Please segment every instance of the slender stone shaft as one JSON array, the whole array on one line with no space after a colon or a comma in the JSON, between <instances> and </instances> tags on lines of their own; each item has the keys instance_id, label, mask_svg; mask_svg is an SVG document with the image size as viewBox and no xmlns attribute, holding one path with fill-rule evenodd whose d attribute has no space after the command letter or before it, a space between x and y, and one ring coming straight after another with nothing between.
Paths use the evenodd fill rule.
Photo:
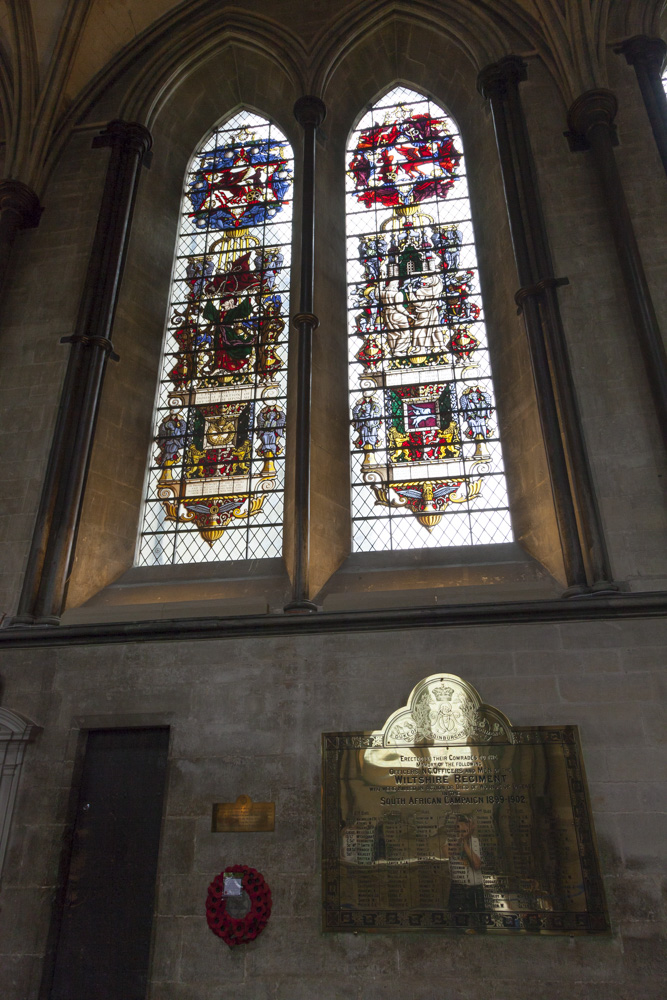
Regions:
<instances>
[{"instance_id":1,"label":"slender stone shaft","mask_svg":"<svg viewBox=\"0 0 667 1000\"><path fill-rule=\"evenodd\" d=\"M42 210L37 195L26 185L20 181L13 179L0 180L0 292L4 287L9 266L15 237L19 229L33 228L38 225Z\"/></svg>"},{"instance_id":2,"label":"slender stone shaft","mask_svg":"<svg viewBox=\"0 0 667 1000\"><path fill-rule=\"evenodd\" d=\"M38 515L33 537L16 623L52 624L58 622L63 609L77 532L105 369L109 357L115 358L110 337L127 249L139 171L151 144L150 132L141 124L112 121L93 143L94 147L110 146L111 150L99 215L74 334L64 339L71 347Z\"/></svg>"},{"instance_id":3,"label":"slender stone shaft","mask_svg":"<svg viewBox=\"0 0 667 1000\"><path fill-rule=\"evenodd\" d=\"M638 35L627 40L615 49L615 52L625 55L627 62L634 67L639 85L664 169L667 174L667 98L662 82L661 73L667 54L667 45L661 38Z\"/></svg>"},{"instance_id":4,"label":"slender stone shaft","mask_svg":"<svg viewBox=\"0 0 667 1000\"><path fill-rule=\"evenodd\" d=\"M573 151L589 150L593 162L613 237L637 338L646 369L646 373L663 436L667 431L667 355L655 312L622 182L614 154L615 132L614 120L617 109L616 97L611 91L600 89L586 92L574 102L568 113L569 139Z\"/></svg>"},{"instance_id":5,"label":"slender stone shaft","mask_svg":"<svg viewBox=\"0 0 667 1000\"><path fill-rule=\"evenodd\" d=\"M294 508L295 530L295 554L291 601L284 611L309 613L318 609L309 599L310 515L310 455L312 356L312 335L319 322L313 311L314 289L315 177L316 132L327 112L322 100L307 95L297 101L294 108L295 117L304 130L302 189L300 298L299 313L292 318L298 330L297 361L297 402L295 444L295 497Z\"/></svg>"},{"instance_id":6,"label":"slender stone shaft","mask_svg":"<svg viewBox=\"0 0 667 1000\"><path fill-rule=\"evenodd\" d=\"M491 104L517 270L522 287L516 295L522 311L528 340L538 408L544 439L555 511L560 537L569 596L590 589L577 520L577 513L568 468L576 468L586 502L581 508L593 515L588 524L591 577L599 586L609 587L604 544L595 505L586 454L577 413L576 401L555 288L566 281L554 278L529 141L517 86L526 77L525 63L517 57L508 57L484 69L479 78L479 88ZM572 407L571 419L563 426L563 415L568 406Z\"/></svg>"}]
</instances>

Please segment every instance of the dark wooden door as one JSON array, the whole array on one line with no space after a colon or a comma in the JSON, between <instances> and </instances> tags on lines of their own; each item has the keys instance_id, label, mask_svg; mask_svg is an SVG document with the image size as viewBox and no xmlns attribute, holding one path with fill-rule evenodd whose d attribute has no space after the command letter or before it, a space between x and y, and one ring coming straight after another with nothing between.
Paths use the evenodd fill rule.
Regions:
<instances>
[{"instance_id":1,"label":"dark wooden door","mask_svg":"<svg viewBox=\"0 0 667 1000\"><path fill-rule=\"evenodd\" d=\"M69 867L55 957L54 975L49 995L52 1000L144 1000L146 995L159 842L167 761L169 731L165 728L94 730L88 733Z\"/></svg>"}]
</instances>

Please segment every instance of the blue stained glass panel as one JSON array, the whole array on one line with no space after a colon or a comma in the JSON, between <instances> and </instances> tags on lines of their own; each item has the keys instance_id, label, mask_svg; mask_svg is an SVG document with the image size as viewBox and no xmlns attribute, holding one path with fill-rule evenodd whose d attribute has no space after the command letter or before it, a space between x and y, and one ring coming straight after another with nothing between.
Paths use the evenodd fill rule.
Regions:
<instances>
[{"instance_id":1,"label":"blue stained glass panel","mask_svg":"<svg viewBox=\"0 0 667 1000\"><path fill-rule=\"evenodd\" d=\"M137 553L138 566L273 557L280 554L282 543L286 372L291 248L293 161L291 146L274 124L244 109L209 134L193 158L186 177L156 409L154 442L149 460L143 525Z\"/></svg>"}]
</instances>

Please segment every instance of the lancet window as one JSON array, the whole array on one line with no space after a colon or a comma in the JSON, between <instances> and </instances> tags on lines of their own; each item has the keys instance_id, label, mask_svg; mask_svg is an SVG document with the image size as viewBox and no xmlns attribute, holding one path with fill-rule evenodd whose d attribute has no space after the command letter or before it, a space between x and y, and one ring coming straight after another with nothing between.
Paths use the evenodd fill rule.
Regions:
<instances>
[{"instance_id":1,"label":"lancet window","mask_svg":"<svg viewBox=\"0 0 667 1000\"><path fill-rule=\"evenodd\" d=\"M455 122L427 97L397 86L364 115L352 135L347 158L347 250L352 451L352 515L354 552L506 542L512 537L481 299L462 145Z\"/></svg>"},{"instance_id":2,"label":"lancet window","mask_svg":"<svg viewBox=\"0 0 667 1000\"><path fill-rule=\"evenodd\" d=\"M271 557L282 554L287 327L291 244L293 161L291 146L274 124L244 109L209 134L193 158L186 177L155 419L155 436L149 464L143 525L137 556L138 566Z\"/></svg>"}]
</instances>

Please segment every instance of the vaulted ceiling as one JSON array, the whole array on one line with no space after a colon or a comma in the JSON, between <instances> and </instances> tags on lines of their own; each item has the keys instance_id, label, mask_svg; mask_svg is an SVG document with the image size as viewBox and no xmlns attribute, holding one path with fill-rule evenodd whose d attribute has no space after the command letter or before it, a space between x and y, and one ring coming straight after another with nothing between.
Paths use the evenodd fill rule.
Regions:
<instances>
[{"instance_id":1,"label":"vaulted ceiling","mask_svg":"<svg viewBox=\"0 0 667 1000\"><path fill-rule=\"evenodd\" d=\"M472 59L483 62L513 52L537 52L543 58L568 103L584 90L605 84L604 52L608 44L637 33L658 34L666 0L372 0L185 0L0 0L0 104L5 142L4 176L18 178L39 192L70 128L85 117L96 98L119 74L155 48L175 46L196 44L198 31L203 44L212 33L243 31L290 51L302 85L311 91L325 86L328 68L368 25L392 16L428 23L450 18L453 33L469 49Z\"/></svg>"}]
</instances>

